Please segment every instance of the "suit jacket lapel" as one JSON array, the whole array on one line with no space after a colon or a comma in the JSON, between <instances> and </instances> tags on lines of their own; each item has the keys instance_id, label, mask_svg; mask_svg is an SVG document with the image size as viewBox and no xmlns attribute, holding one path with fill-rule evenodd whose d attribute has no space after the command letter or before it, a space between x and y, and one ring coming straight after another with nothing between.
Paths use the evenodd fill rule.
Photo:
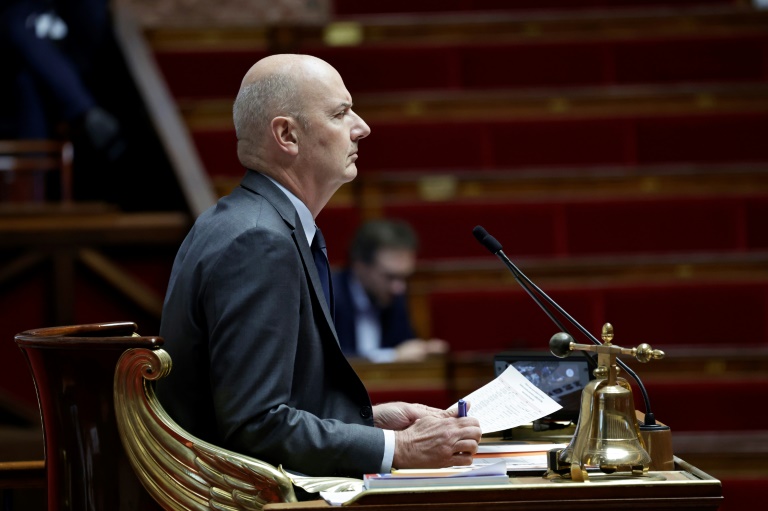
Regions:
<instances>
[{"instance_id":1,"label":"suit jacket lapel","mask_svg":"<svg viewBox=\"0 0 768 511\"><path fill-rule=\"evenodd\" d=\"M287 196L266 177L254 171L248 170L241 183L242 187L262 196L275 208L292 231L292 235L306 272L309 276L311 291L315 296L322 309L328 328L332 333L337 345L339 343L333 320L328 305L325 300L322 286L305 233L297 212Z\"/></svg>"}]
</instances>

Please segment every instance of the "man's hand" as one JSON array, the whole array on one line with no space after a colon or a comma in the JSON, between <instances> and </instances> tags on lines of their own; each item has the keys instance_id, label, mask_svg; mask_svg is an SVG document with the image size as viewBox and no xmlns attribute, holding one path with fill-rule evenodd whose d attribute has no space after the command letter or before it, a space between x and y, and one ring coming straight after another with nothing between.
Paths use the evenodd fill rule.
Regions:
<instances>
[{"instance_id":1,"label":"man's hand","mask_svg":"<svg viewBox=\"0 0 768 511\"><path fill-rule=\"evenodd\" d=\"M421 339L410 339L399 344L395 349L395 360L401 362L415 362L422 361L430 355L437 355L446 353L449 347L445 341L436 339L423 340Z\"/></svg>"},{"instance_id":2,"label":"man's hand","mask_svg":"<svg viewBox=\"0 0 768 511\"><path fill-rule=\"evenodd\" d=\"M376 427L398 431L407 428L419 419L429 416L448 417L455 416L455 412L430 407L425 405L400 402L392 402L373 406L373 412L374 424Z\"/></svg>"},{"instance_id":3,"label":"man's hand","mask_svg":"<svg viewBox=\"0 0 768 511\"><path fill-rule=\"evenodd\" d=\"M393 463L393 467L400 468L436 468L472 464L472 458L477 451L481 435L479 421L475 418L470 417L456 418L453 411L447 416L445 411L441 411L443 416L429 415L415 421L413 425L401 431L396 431L396 442Z\"/></svg>"}]
</instances>

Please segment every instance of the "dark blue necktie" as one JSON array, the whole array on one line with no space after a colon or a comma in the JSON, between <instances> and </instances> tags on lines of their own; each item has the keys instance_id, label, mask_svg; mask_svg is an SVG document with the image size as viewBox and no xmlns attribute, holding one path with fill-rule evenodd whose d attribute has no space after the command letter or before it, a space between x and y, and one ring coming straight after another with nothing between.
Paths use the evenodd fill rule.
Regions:
<instances>
[{"instance_id":1,"label":"dark blue necktie","mask_svg":"<svg viewBox=\"0 0 768 511\"><path fill-rule=\"evenodd\" d=\"M318 227L312 242L311 248L315 264L316 265L327 304L331 313L331 317L334 317L334 312L330 268L327 256L327 251L325 241L321 231Z\"/></svg>"}]
</instances>

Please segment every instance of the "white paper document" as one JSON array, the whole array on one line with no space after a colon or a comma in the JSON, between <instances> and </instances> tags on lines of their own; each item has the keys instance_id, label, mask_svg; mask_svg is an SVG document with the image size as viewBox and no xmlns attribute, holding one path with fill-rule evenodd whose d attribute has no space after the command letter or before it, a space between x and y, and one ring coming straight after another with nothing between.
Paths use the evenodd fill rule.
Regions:
<instances>
[{"instance_id":1,"label":"white paper document","mask_svg":"<svg viewBox=\"0 0 768 511\"><path fill-rule=\"evenodd\" d=\"M561 448L565 448L568 444L560 443L526 442L504 442L502 443L481 443L478 448L477 454L493 455L498 454L513 454L536 453L546 452L552 449Z\"/></svg>"},{"instance_id":2,"label":"white paper document","mask_svg":"<svg viewBox=\"0 0 768 511\"><path fill-rule=\"evenodd\" d=\"M341 506L354 498L363 491L363 484L361 480L360 484L360 488L356 490L335 492L331 491L323 491L319 492L321 497L331 506Z\"/></svg>"},{"instance_id":3,"label":"white paper document","mask_svg":"<svg viewBox=\"0 0 768 511\"><path fill-rule=\"evenodd\" d=\"M503 458L474 458L473 462L473 466L482 466L496 464L501 460L505 463L506 471L511 472L547 470L547 454L531 454L523 456L514 456Z\"/></svg>"},{"instance_id":4,"label":"white paper document","mask_svg":"<svg viewBox=\"0 0 768 511\"><path fill-rule=\"evenodd\" d=\"M514 472L547 470L547 452L552 449L563 449L568 445L564 443L526 443L511 443L487 444L481 443L473 460L473 465L479 466L497 463L500 459L506 463L506 470Z\"/></svg>"},{"instance_id":5,"label":"white paper document","mask_svg":"<svg viewBox=\"0 0 768 511\"><path fill-rule=\"evenodd\" d=\"M479 464L474 464L467 466L458 466L445 468L429 469L392 469L391 476L399 478L413 478L436 477L448 478L481 476L492 475L502 475L506 474L505 464L503 460L496 459L487 463Z\"/></svg>"},{"instance_id":6,"label":"white paper document","mask_svg":"<svg viewBox=\"0 0 768 511\"><path fill-rule=\"evenodd\" d=\"M491 382L470 394L464 398L470 405L467 415L478 419L483 434L495 432L519 426L549 415L563 407L531 383L517 370L513 366L509 366L505 371Z\"/></svg>"}]
</instances>

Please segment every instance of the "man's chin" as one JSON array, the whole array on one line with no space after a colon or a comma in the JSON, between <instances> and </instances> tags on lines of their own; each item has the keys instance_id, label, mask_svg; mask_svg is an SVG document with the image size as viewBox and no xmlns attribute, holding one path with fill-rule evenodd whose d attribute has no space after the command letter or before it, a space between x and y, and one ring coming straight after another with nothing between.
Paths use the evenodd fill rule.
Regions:
<instances>
[{"instance_id":1,"label":"man's chin","mask_svg":"<svg viewBox=\"0 0 768 511\"><path fill-rule=\"evenodd\" d=\"M356 178L357 174L357 170L356 165L353 163L346 168L344 175L344 182L349 182Z\"/></svg>"}]
</instances>

